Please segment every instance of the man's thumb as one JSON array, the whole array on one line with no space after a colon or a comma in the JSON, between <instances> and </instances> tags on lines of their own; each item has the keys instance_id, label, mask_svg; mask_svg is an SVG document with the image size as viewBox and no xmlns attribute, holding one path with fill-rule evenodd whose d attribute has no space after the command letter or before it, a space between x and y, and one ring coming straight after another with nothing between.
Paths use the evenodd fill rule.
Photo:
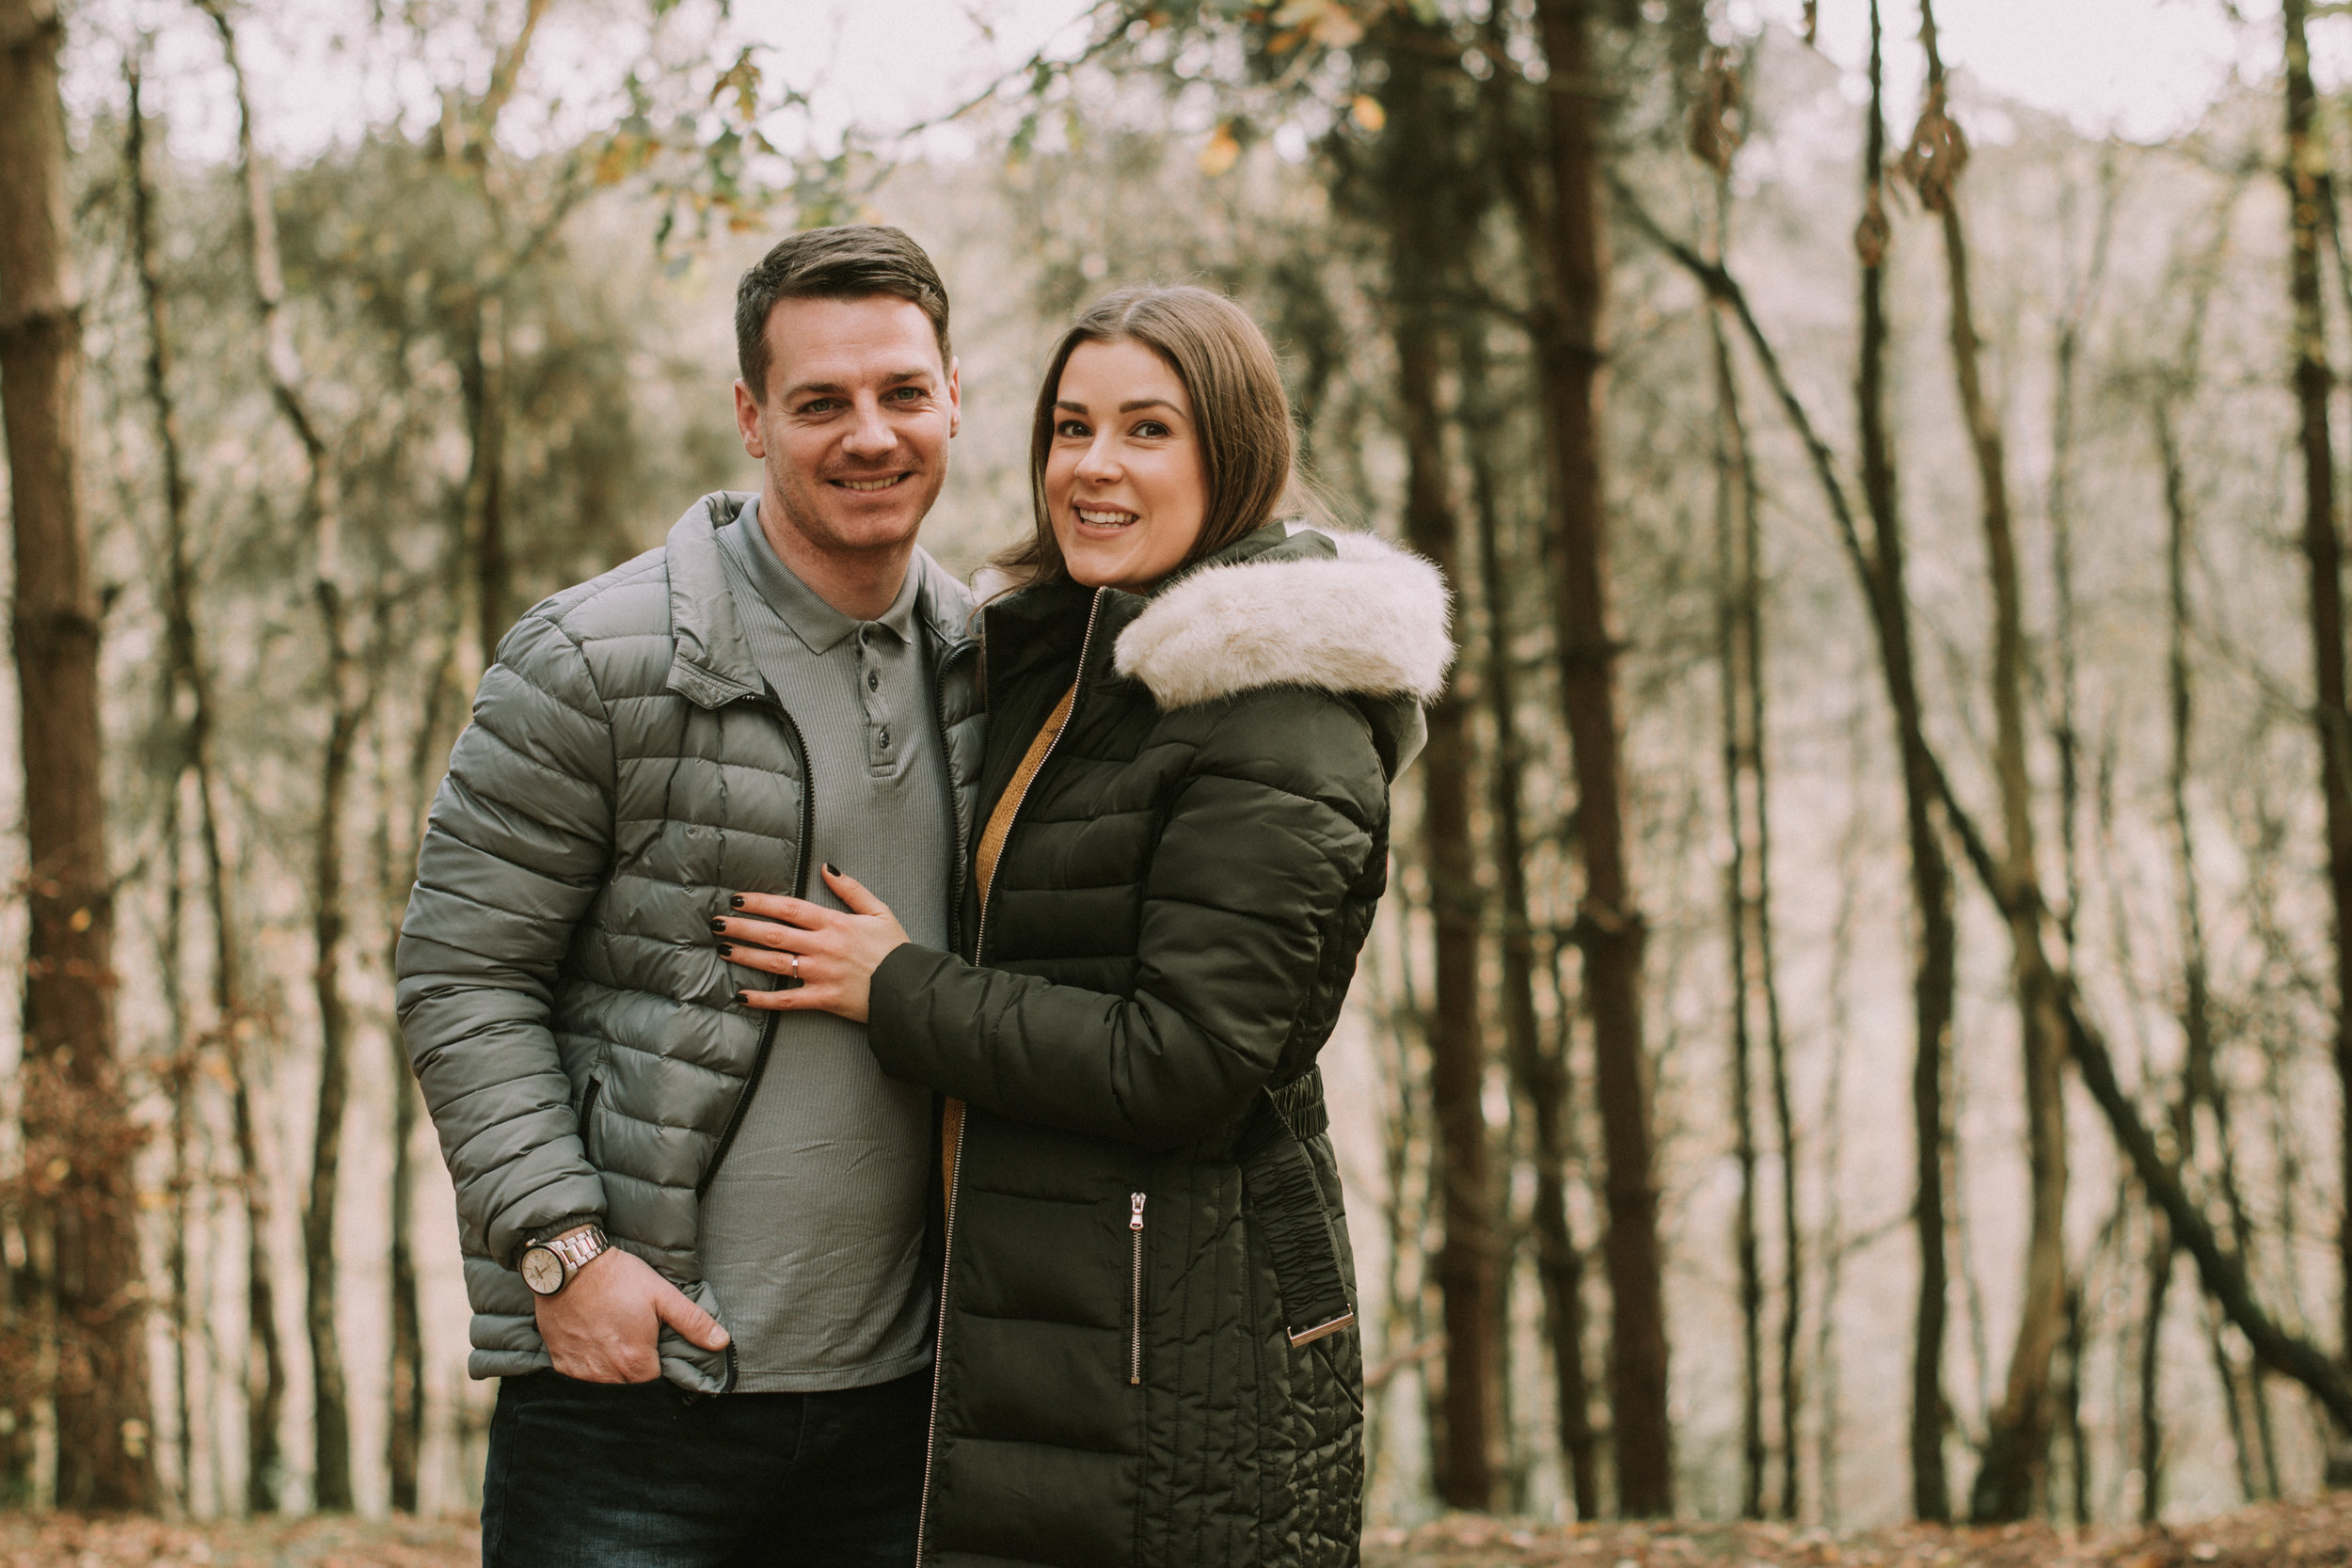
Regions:
<instances>
[{"instance_id":1,"label":"man's thumb","mask_svg":"<svg viewBox=\"0 0 2352 1568\"><path fill-rule=\"evenodd\" d=\"M723 1349L731 1339L724 1326L682 1292L674 1289L656 1299L656 1311L659 1318L691 1342L703 1349L712 1351Z\"/></svg>"}]
</instances>

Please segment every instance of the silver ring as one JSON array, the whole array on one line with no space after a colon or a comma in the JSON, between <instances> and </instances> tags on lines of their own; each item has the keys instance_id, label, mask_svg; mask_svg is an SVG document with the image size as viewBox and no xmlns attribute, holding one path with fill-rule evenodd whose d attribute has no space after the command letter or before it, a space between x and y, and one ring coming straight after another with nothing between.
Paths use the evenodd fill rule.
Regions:
<instances>
[{"instance_id":1,"label":"silver ring","mask_svg":"<svg viewBox=\"0 0 2352 1568\"><path fill-rule=\"evenodd\" d=\"M801 979L800 969L801 956L795 953L791 955L792 962L791 977L797 982Z\"/></svg>"}]
</instances>

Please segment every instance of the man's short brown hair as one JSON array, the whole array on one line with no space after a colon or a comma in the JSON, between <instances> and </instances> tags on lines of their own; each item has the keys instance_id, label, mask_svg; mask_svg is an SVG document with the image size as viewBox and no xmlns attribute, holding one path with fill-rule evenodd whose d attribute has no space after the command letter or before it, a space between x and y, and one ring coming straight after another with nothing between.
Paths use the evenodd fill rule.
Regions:
<instances>
[{"instance_id":1,"label":"man's short brown hair","mask_svg":"<svg viewBox=\"0 0 2352 1568\"><path fill-rule=\"evenodd\" d=\"M949 302L944 284L926 251L900 229L880 225L850 225L803 230L783 240L744 274L739 285L735 318L739 373L757 400L765 402L771 356L764 330L775 304L789 298L857 299L885 294L914 303L931 323L944 366L952 358L949 343Z\"/></svg>"}]
</instances>

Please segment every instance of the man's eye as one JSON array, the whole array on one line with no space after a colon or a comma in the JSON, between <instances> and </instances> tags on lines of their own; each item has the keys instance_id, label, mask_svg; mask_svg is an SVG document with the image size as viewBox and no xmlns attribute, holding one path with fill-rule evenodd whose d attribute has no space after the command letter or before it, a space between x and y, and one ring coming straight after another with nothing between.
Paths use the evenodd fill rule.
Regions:
<instances>
[{"instance_id":1,"label":"man's eye","mask_svg":"<svg viewBox=\"0 0 2352 1568\"><path fill-rule=\"evenodd\" d=\"M927 396L927 389L920 387L910 386L894 389L891 396L901 402L910 403L921 401Z\"/></svg>"},{"instance_id":2,"label":"man's eye","mask_svg":"<svg viewBox=\"0 0 2352 1568\"><path fill-rule=\"evenodd\" d=\"M833 411L836 405L835 399L817 399L802 405L799 412L804 415L828 413Z\"/></svg>"}]
</instances>

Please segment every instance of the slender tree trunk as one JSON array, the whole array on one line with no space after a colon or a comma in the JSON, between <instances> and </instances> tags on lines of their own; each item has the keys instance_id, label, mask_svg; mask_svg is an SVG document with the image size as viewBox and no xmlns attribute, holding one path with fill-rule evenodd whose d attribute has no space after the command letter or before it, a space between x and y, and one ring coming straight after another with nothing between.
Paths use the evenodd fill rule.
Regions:
<instances>
[{"instance_id":1,"label":"slender tree trunk","mask_svg":"<svg viewBox=\"0 0 2352 1568\"><path fill-rule=\"evenodd\" d=\"M1424 832L1436 945L1436 992L1430 1037L1443 1239L1436 1264L1447 1338L1437 1490L1449 1507L1483 1511L1497 1507L1502 1443L1498 1212L1483 1102L1486 1064L1480 1018L1479 935L1483 911L1470 820L1471 744L1468 703L1453 685L1428 713L1429 738L1422 768ZM1433 29L1399 16L1380 34L1390 70L1381 92L1389 125L1380 177L1388 240L1399 402L1407 463L1403 532L1407 543L1460 583L1457 517L1449 493L1438 392L1443 365L1444 288L1456 245L1447 175L1454 127L1438 59L1418 45Z\"/></svg>"},{"instance_id":2,"label":"slender tree trunk","mask_svg":"<svg viewBox=\"0 0 2352 1568\"><path fill-rule=\"evenodd\" d=\"M486 670L514 617L504 487L505 340L502 298L489 292L474 302L467 356L461 367L461 384L467 410L469 434L469 472L465 490L474 573L473 586L481 664Z\"/></svg>"},{"instance_id":3,"label":"slender tree trunk","mask_svg":"<svg viewBox=\"0 0 2352 1568\"><path fill-rule=\"evenodd\" d=\"M1526 867L1525 810L1521 788L1527 751L1519 733L1518 682L1511 643L1516 616L1502 538L1502 504L1486 436L1500 415L1490 390L1482 324L1474 319L1459 323L1455 336L1464 386L1463 426L1476 516L1481 576L1487 607L1483 693L1496 742L1488 778L1496 893L1501 911L1502 1009L1506 1055L1518 1095L1531 1111L1534 1187L1532 1215L1536 1265L1553 1368L1558 1433L1578 1520L1592 1520L1599 1514L1599 1480L1584 1351L1583 1258L1567 1212L1569 1084L1565 1053L1545 1042L1535 1002L1536 952Z\"/></svg>"},{"instance_id":4,"label":"slender tree trunk","mask_svg":"<svg viewBox=\"0 0 2352 1568\"><path fill-rule=\"evenodd\" d=\"M1617 643L1610 610L1607 513L1599 424L1609 261L1599 202L1603 183L1589 0L1537 0L1534 16L1550 73L1544 98L1549 146L1549 221L1529 239L1543 266L1538 350L1553 470L1553 607L1561 693L1578 789L1576 822L1586 880L1576 925L1594 1030L1596 1091L1607 1157L1605 1253L1612 1289L1612 1401L1620 1513L1635 1518L1671 1514L1674 1492L1662 1265L1659 1241L1651 1072L1642 1031L1642 973L1646 927L1635 900L1627 853L1623 768L1614 681Z\"/></svg>"},{"instance_id":5,"label":"slender tree trunk","mask_svg":"<svg viewBox=\"0 0 2352 1568\"><path fill-rule=\"evenodd\" d=\"M14 644L19 688L29 927L20 1079L24 1158L33 1176L32 1222L46 1231L61 1357L51 1395L56 1420L56 1499L61 1508L149 1509L156 1502L133 1161L141 1139L119 1075L111 1004L113 912L106 848L98 698L99 610L89 573L77 471L83 346L66 192L67 138L57 71L64 27L55 0L0 0L0 406L4 406L15 543Z\"/></svg>"},{"instance_id":6,"label":"slender tree trunk","mask_svg":"<svg viewBox=\"0 0 2352 1568\"><path fill-rule=\"evenodd\" d=\"M421 1302L414 1238L416 1167L412 1157L421 1096L405 1050L396 1036L389 1041L394 1101L392 1167L389 1196L390 1341L387 1460L393 1511L414 1514L419 1509L420 1459L423 1444L426 1410ZM405 898L436 758L445 754L442 733L449 710L458 632L454 622L443 627L437 657L427 678L421 710L407 759L404 793L384 781L377 837L378 894L389 916L384 958L388 974L395 969L399 938L398 910Z\"/></svg>"},{"instance_id":7,"label":"slender tree trunk","mask_svg":"<svg viewBox=\"0 0 2352 1568\"><path fill-rule=\"evenodd\" d=\"M1913 1512L1921 1520L1947 1522L1952 1513L1943 1451L1946 1418L1943 1363L1947 1317L1948 1271L1945 1193L1949 1137L1945 1103L1956 986L1957 935L1950 871L1937 820L1933 766L1924 739L1904 582L1904 554L1893 447L1886 422L1885 360L1889 333L1885 303L1885 253L1892 233L1885 214L1883 30L1877 0L1870 0L1869 111L1865 155L1865 213L1857 238L1862 281L1862 343L1858 384L1862 486L1876 539L1866 562L1902 765L1917 948L1914 988L1915 1051L1912 1087L1916 1196L1914 1215L1921 1263L1912 1371L1910 1442Z\"/></svg>"},{"instance_id":8,"label":"slender tree trunk","mask_svg":"<svg viewBox=\"0 0 2352 1568\"><path fill-rule=\"evenodd\" d=\"M2299 409L2304 507L2303 547L2309 574L2308 610L2314 674L2313 700L2326 823L2334 983L2333 1051L2341 1090L2339 1213L2339 1343L2352 1353L2352 709L2347 709L2342 546L2337 517L2328 407L2333 384L2320 274L2321 199L2328 170L2326 140L2315 122L2317 108L2306 35L2309 0L2283 0L2288 189L2290 219L2290 299L2293 310L2294 383Z\"/></svg>"},{"instance_id":9,"label":"slender tree trunk","mask_svg":"<svg viewBox=\"0 0 2352 1568\"><path fill-rule=\"evenodd\" d=\"M192 1408L188 1362L192 1325L189 1280L192 1177L191 1153L197 1133L197 1046L188 1026L183 941L186 895L181 796L189 760L179 708L184 689L172 663L161 687L164 724L182 728L182 745L164 769L160 853L166 858L166 912L158 960L170 1028L170 1046L160 1075L170 1099L170 1230L166 1245L173 1363L176 1499L183 1513L193 1512ZM166 518L167 642L174 630L172 568L184 561L188 494L176 399L171 388L172 343L156 245L156 192L148 167L141 60L135 52L125 59L128 105L124 156L132 203L131 240L148 338L144 380L162 466Z\"/></svg>"},{"instance_id":10,"label":"slender tree trunk","mask_svg":"<svg viewBox=\"0 0 2352 1568\"><path fill-rule=\"evenodd\" d=\"M1741 1516L1756 1520L1765 1516L1768 1455L1764 1428L1763 1283L1756 1212L1757 1151L1755 1126L1751 1017L1754 988L1750 941L1747 707L1744 624L1749 609L1740 601L1748 584L1740 574L1740 550L1748 536L1741 513L1750 498L1744 466L1744 433L1738 424L1731 362L1719 321L1710 310L1716 408L1717 664L1721 701L1720 722L1729 858L1724 881L1730 1015L1730 1111L1740 1183L1733 1232L1741 1322Z\"/></svg>"},{"instance_id":11,"label":"slender tree trunk","mask_svg":"<svg viewBox=\"0 0 2352 1568\"><path fill-rule=\"evenodd\" d=\"M1996 727L1994 756L2004 830L2002 908L2012 929L2011 980L2021 1015L2031 1200L2021 1316L2000 1402L1989 1414L1983 1462L1972 1491L1971 1513L1979 1523L2022 1520L2034 1511L2045 1486L2051 1427L2051 1369L2065 1320L2066 1273L2063 1227L2067 1171L2063 1107L2064 1038L2040 935L2044 905L2039 881L2025 723L2025 641L2020 568L2008 496L2004 444L1997 416L1982 388L1965 235L1956 185L1966 157L1965 140L1948 114L1931 0L1921 0L1922 40L1928 61L1927 103L1904 163L1925 206L1941 217L1950 298L1950 343L1959 394L1979 476L1994 623L1991 690Z\"/></svg>"},{"instance_id":12,"label":"slender tree trunk","mask_svg":"<svg viewBox=\"0 0 2352 1568\"><path fill-rule=\"evenodd\" d=\"M330 721L320 762L320 801L312 848L313 990L320 1020L319 1081L310 1172L302 1227L307 1290L306 1324L314 1369L314 1504L323 1511L347 1511L353 1506L348 1405L338 1328L334 1216L339 1187L342 1124L347 1101L349 1017L340 988L345 922L342 835L352 753L367 704L346 631L347 611L339 579L339 503L326 439L310 406L284 299L274 204L266 168L254 144L250 103L232 25L218 0L205 0L230 65L239 110L239 159L246 203L247 233L264 372L277 404L306 456L299 524L313 562L312 595L322 632Z\"/></svg>"}]
</instances>

